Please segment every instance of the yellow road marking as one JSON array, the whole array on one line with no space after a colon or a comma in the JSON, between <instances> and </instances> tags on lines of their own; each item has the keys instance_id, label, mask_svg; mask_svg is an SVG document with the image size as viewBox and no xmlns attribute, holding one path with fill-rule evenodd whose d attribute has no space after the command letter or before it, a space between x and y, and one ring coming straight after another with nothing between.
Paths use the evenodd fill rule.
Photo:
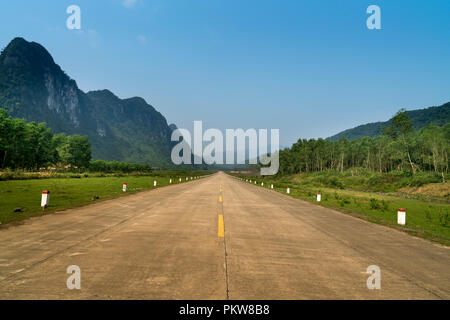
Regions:
<instances>
[{"instance_id":1,"label":"yellow road marking","mask_svg":"<svg viewBox=\"0 0 450 320\"><path fill-rule=\"evenodd\" d=\"M223 215L219 214L221 215L218 215L218 237L223 238L224 236L224 224Z\"/></svg>"},{"instance_id":2,"label":"yellow road marking","mask_svg":"<svg viewBox=\"0 0 450 320\"><path fill-rule=\"evenodd\" d=\"M223 200L222 195L220 195L219 198L219 202L222 202Z\"/></svg>"}]
</instances>

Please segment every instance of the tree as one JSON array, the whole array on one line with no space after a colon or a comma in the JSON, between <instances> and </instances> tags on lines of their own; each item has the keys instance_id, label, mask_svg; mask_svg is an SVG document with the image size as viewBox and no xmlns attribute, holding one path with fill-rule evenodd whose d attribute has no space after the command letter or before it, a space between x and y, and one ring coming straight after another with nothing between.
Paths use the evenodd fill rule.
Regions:
<instances>
[{"instance_id":1,"label":"tree","mask_svg":"<svg viewBox=\"0 0 450 320\"><path fill-rule=\"evenodd\" d=\"M0 168L10 168L37 169L58 163L80 168L88 168L91 157L91 148L87 136L68 136L64 134L53 135L51 129L47 127L45 123L37 123L33 122L27 123L22 119L15 119L7 115L6 110L0 109Z\"/></svg>"},{"instance_id":2,"label":"tree","mask_svg":"<svg viewBox=\"0 0 450 320\"><path fill-rule=\"evenodd\" d=\"M6 167L7 159L12 153L12 119L7 115L6 110L0 108L0 168Z\"/></svg>"},{"instance_id":3,"label":"tree","mask_svg":"<svg viewBox=\"0 0 450 320\"><path fill-rule=\"evenodd\" d=\"M63 133L55 135L54 135L52 140L54 151L55 149L55 163L58 163L62 165L66 165L69 163L71 155L70 153L69 146L69 140L67 135Z\"/></svg>"},{"instance_id":4,"label":"tree","mask_svg":"<svg viewBox=\"0 0 450 320\"><path fill-rule=\"evenodd\" d=\"M68 164L80 168L87 168L91 159L91 149L89 141L87 136L74 135L68 137L68 151L70 155L68 160Z\"/></svg>"},{"instance_id":5,"label":"tree","mask_svg":"<svg viewBox=\"0 0 450 320\"><path fill-rule=\"evenodd\" d=\"M391 132L393 137L398 137L404 150L406 155L413 174L417 173L416 172L416 166L413 162L411 156L411 152L410 152L412 145L412 141L413 125L412 120L410 120L407 114L405 109L400 109L397 113L392 119L392 124L390 129L387 129L387 132Z\"/></svg>"}]
</instances>

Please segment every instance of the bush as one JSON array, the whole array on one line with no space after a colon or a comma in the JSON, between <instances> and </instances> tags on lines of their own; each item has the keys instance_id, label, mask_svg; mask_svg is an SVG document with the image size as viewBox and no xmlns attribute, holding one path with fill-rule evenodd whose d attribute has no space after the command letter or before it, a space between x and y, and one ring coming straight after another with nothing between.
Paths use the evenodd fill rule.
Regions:
<instances>
[{"instance_id":1,"label":"bush","mask_svg":"<svg viewBox=\"0 0 450 320\"><path fill-rule=\"evenodd\" d=\"M340 207L344 207L345 205L350 204L350 200L347 198L343 198L339 203Z\"/></svg>"},{"instance_id":2,"label":"bush","mask_svg":"<svg viewBox=\"0 0 450 320\"><path fill-rule=\"evenodd\" d=\"M431 214L430 209L427 209L425 215L425 217L428 222L432 222L432 218Z\"/></svg>"},{"instance_id":3,"label":"bush","mask_svg":"<svg viewBox=\"0 0 450 320\"><path fill-rule=\"evenodd\" d=\"M108 173L119 172L123 173L140 172L151 172L152 170L149 164L137 164L114 161L94 160L89 163L89 172L99 172Z\"/></svg>"},{"instance_id":4,"label":"bush","mask_svg":"<svg viewBox=\"0 0 450 320\"><path fill-rule=\"evenodd\" d=\"M384 211L388 211L389 209L389 205L387 201L383 200L381 200L381 210Z\"/></svg>"},{"instance_id":5,"label":"bush","mask_svg":"<svg viewBox=\"0 0 450 320\"><path fill-rule=\"evenodd\" d=\"M414 187L418 187L431 183L438 183L442 181L442 177L438 174L422 174L418 173L410 179L409 184L409 186Z\"/></svg>"},{"instance_id":6,"label":"bush","mask_svg":"<svg viewBox=\"0 0 450 320\"><path fill-rule=\"evenodd\" d=\"M330 180L329 178L329 184L333 187L340 189L344 189L344 185L343 184L338 178L334 177L333 176Z\"/></svg>"},{"instance_id":7,"label":"bush","mask_svg":"<svg viewBox=\"0 0 450 320\"><path fill-rule=\"evenodd\" d=\"M370 198L370 209L375 210L380 210L381 208L380 202L376 199L374 198Z\"/></svg>"},{"instance_id":8,"label":"bush","mask_svg":"<svg viewBox=\"0 0 450 320\"><path fill-rule=\"evenodd\" d=\"M344 189L344 186L342 182L338 177L334 176L329 176L329 174L327 172L323 172L317 181L321 184L325 186L326 186L339 189Z\"/></svg>"},{"instance_id":9,"label":"bush","mask_svg":"<svg viewBox=\"0 0 450 320\"><path fill-rule=\"evenodd\" d=\"M444 211L442 208L440 211L439 209L439 223L443 226L447 226L449 224L450 220L449 213Z\"/></svg>"}]
</instances>

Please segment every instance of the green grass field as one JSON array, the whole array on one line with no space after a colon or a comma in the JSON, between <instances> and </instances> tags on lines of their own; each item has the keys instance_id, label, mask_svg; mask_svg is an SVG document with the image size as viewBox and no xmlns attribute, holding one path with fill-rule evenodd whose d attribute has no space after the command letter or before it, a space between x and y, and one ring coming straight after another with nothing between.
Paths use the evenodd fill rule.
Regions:
<instances>
[{"instance_id":1,"label":"green grass field","mask_svg":"<svg viewBox=\"0 0 450 320\"><path fill-rule=\"evenodd\" d=\"M319 184L313 184L306 182L311 178L306 176L302 177L279 177L275 178L269 177L256 177L241 177L239 178L256 180L259 187L263 181L265 188L270 188L270 184L274 183L274 190L285 194L288 186L290 189L290 196L298 198L326 207L333 208L366 220L371 222L385 225L396 228L414 235L447 245L450 245L450 204L444 200L442 201L429 201L423 198L419 197L415 199L373 192L358 191L327 187ZM406 225L402 226L397 224L397 211L400 207L406 209L407 214ZM316 194L320 192L322 196L321 202L316 202Z\"/></svg>"},{"instance_id":2,"label":"green grass field","mask_svg":"<svg viewBox=\"0 0 450 320\"><path fill-rule=\"evenodd\" d=\"M170 175L159 174L158 175L146 176L102 177L42 179L0 181L0 223L3 225L10 222L23 220L34 216L38 216L65 209L78 207L100 201L124 196L148 189L154 189L153 180L157 179L157 187L167 186L169 183ZM50 201L49 206L44 212L40 206L41 196L42 190L50 190ZM173 183L178 184L179 182L178 178L182 176L182 183L187 182L185 178L189 176L189 182L191 175L172 175ZM122 192L122 183L127 182L127 192ZM17 208L21 208L23 212L13 212ZM99 196L98 200L91 200L95 196Z\"/></svg>"}]
</instances>

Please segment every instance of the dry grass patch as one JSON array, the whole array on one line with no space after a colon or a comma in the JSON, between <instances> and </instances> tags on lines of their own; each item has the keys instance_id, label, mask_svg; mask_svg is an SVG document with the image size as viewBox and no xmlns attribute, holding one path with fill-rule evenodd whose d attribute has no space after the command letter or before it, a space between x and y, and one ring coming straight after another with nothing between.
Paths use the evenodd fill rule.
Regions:
<instances>
[{"instance_id":1,"label":"dry grass patch","mask_svg":"<svg viewBox=\"0 0 450 320\"><path fill-rule=\"evenodd\" d=\"M422 186L418 187L406 187L399 190L401 192L418 195L431 198L450 199L450 183L433 183Z\"/></svg>"}]
</instances>

